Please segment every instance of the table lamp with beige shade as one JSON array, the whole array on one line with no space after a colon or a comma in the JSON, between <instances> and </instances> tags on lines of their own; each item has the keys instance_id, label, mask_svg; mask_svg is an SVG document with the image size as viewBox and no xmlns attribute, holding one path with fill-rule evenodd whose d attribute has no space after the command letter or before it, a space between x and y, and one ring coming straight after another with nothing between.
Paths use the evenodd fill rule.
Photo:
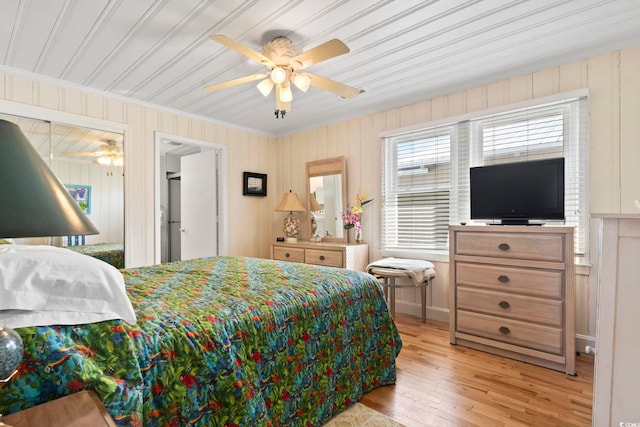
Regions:
<instances>
[{"instance_id":1,"label":"table lamp with beige shade","mask_svg":"<svg viewBox=\"0 0 640 427\"><path fill-rule=\"evenodd\" d=\"M289 212L289 214L284 218L283 231L286 237L286 241L289 243L296 243L299 234L300 222L293 212L306 212L305 208L298 197L297 193L294 193L290 190L289 192L285 193L279 205L277 206L276 211Z\"/></svg>"}]
</instances>

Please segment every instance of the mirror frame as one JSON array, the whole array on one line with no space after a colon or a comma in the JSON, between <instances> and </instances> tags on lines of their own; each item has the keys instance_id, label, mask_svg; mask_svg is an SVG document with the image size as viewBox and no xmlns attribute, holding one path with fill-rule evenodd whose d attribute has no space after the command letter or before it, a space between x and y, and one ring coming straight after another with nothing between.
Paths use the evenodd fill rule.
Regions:
<instances>
[{"instance_id":1,"label":"mirror frame","mask_svg":"<svg viewBox=\"0 0 640 427\"><path fill-rule=\"evenodd\" d=\"M341 174L342 198L342 210L346 209L346 181L346 164L344 155L337 157L314 161L306 162L306 207L309 214L309 218L307 218L308 225L307 230L310 239L312 237L311 224L310 196L310 177ZM347 230L344 230L343 237L323 237L322 242L335 242L348 243L348 237Z\"/></svg>"}]
</instances>

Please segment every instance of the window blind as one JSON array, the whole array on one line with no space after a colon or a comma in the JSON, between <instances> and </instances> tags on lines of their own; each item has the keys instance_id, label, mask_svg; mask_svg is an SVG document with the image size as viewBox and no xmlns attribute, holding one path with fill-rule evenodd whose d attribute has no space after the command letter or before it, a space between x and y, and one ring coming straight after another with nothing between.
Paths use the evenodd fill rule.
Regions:
<instances>
[{"instance_id":1,"label":"window blind","mask_svg":"<svg viewBox=\"0 0 640 427\"><path fill-rule=\"evenodd\" d=\"M527 108L474 118L449 125L430 128L385 138L383 158L383 189L382 254L388 256L400 251L442 251L448 248L448 225L470 220L469 167L557 157L565 157L565 224L575 227L575 252L584 255L588 246L587 236L588 216L588 117L587 98L583 97Z\"/></svg>"},{"instance_id":2,"label":"window blind","mask_svg":"<svg viewBox=\"0 0 640 427\"><path fill-rule=\"evenodd\" d=\"M409 248L420 250L444 250L447 246L450 211L451 175L451 151L453 135L453 127L441 127L390 139L385 146L385 169L383 187L382 228L383 247L398 250Z\"/></svg>"}]
</instances>

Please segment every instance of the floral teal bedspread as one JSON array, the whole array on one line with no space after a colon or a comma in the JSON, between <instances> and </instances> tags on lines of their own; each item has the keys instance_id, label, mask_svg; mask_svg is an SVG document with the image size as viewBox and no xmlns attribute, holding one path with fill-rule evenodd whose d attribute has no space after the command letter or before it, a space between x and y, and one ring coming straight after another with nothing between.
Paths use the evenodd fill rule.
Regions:
<instances>
[{"instance_id":1,"label":"floral teal bedspread","mask_svg":"<svg viewBox=\"0 0 640 427\"><path fill-rule=\"evenodd\" d=\"M389 315L380 285L371 276L347 270L252 258L215 257L123 270L131 300L138 316L138 325L131 326L122 321L110 321L85 325L18 328L24 341L25 356L18 375L0 391L0 413L9 413L84 389L94 389L119 426L322 426L332 415L345 409L369 390L395 382L395 359L401 348L401 340Z\"/></svg>"},{"instance_id":2,"label":"floral teal bedspread","mask_svg":"<svg viewBox=\"0 0 640 427\"><path fill-rule=\"evenodd\" d=\"M110 264L119 269L124 268L124 247L122 243L115 243L111 242L109 243L98 243L86 245L70 246L66 246L66 248L101 260Z\"/></svg>"}]
</instances>

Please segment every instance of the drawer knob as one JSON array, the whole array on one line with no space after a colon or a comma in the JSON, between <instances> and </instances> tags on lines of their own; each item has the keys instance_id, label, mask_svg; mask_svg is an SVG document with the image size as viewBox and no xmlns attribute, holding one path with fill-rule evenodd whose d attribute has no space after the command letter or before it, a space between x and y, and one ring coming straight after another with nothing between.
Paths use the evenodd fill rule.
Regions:
<instances>
[{"instance_id":1,"label":"drawer knob","mask_svg":"<svg viewBox=\"0 0 640 427\"><path fill-rule=\"evenodd\" d=\"M290 254L289 253L285 253L285 257L288 258L290 257Z\"/></svg>"},{"instance_id":2,"label":"drawer knob","mask_svg":"<svg viewBox=\"0 0 640 427\"><path fill-rule=\"evenodd\" d=\"M509 244L505 243L502 243L498 245L498 248L503 251L506 251L510 249L510 248Z\"/></svg>"},{"instance_id":3,"label":"drawer knob","mask_svg":"<svg viewBox=\"0 0 640 427\"><path fill-rule=\"evenodd\" d=\"M510 308L510 304L506 301L501 301L499 304L500 307L504 309L506 309Z\"/></svg>"},{"instance_id":4,"label":"drawer knob","mask_svg":"<svg viewBox=\"0 0 640 427\"><path fill-rule=\"evenodd\" d=\"M508 276L504 275L500 275L498 278L498 280L502 283L508 283L510 280Z\"/></svg>"},{"instance_id":5,"label":"drawer knob","mask_svg":"<svg viewBox=\"0 0 640 427\"><path fill-rule=\"evenodd\" d=\"M320 257L319 255L319 259L323 261L324 259L325 261L325 256L321 255Z\"/></svg>"},{"instance_id":6,"label":"drawer knob","mask_svg":"<svg viewBox=\"0 0 640 427\"><path fill-rule=\"evenodd\" d=\"M510 329L508 327L504 326L503 326L499 328L499 330L502 334L506 334L505 335L510 333Z\"/></svg>"}]
</instances>

